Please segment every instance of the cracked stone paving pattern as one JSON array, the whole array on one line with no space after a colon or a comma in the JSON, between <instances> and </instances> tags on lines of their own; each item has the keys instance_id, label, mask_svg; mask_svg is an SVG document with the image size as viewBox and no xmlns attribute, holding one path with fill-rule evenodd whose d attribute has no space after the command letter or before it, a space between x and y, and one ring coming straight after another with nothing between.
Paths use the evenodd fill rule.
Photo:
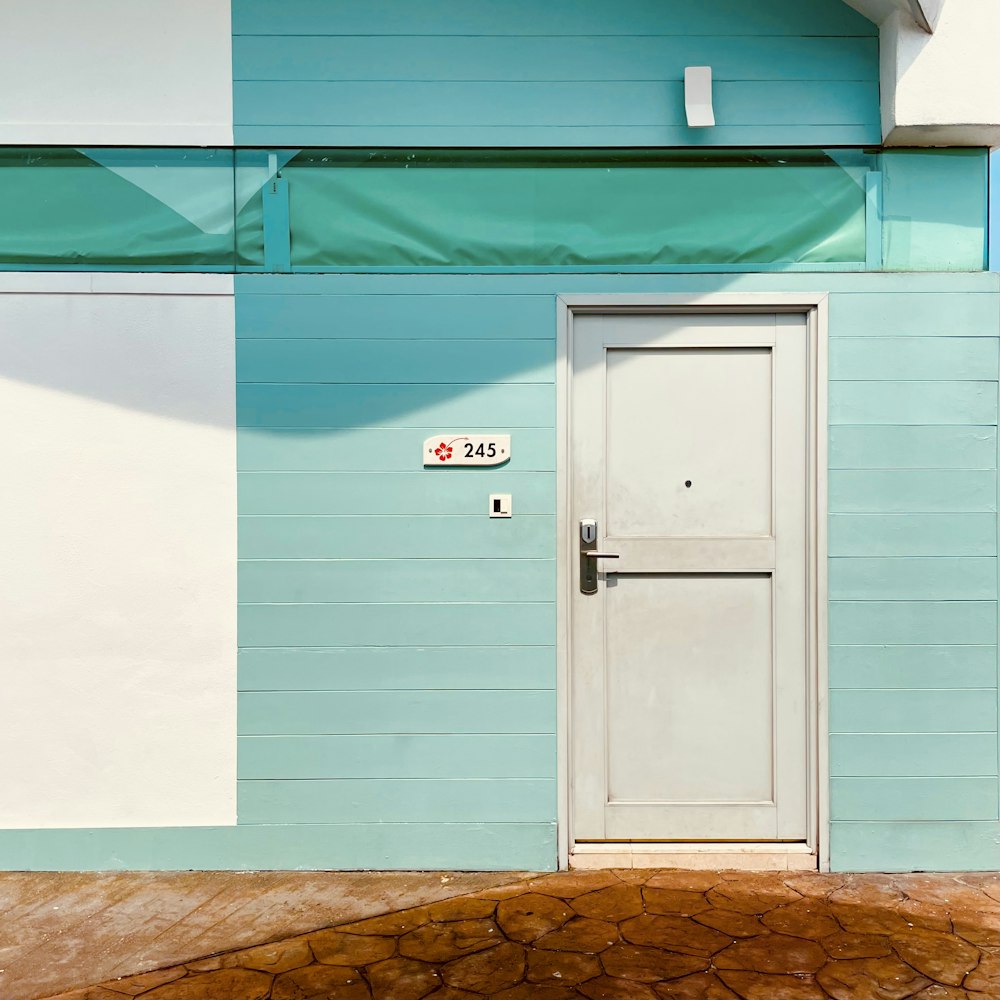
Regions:
<instances>
[{"instance_id":1,"label":"cracked stone paving pattern","mask_svg":"<svg viewBox=\"0 0 1000 1000\"><path fill-rule=\"evenodd\" d=\"M560 1000L577 996L596 1000L766 1000L996 1000L1000 995L1000 874L827 875L796 873L606 870L546 875L491 889L62 994L57 1000L304 1000L308 998L476 1000Z\"/></svg>"}]
</instances>

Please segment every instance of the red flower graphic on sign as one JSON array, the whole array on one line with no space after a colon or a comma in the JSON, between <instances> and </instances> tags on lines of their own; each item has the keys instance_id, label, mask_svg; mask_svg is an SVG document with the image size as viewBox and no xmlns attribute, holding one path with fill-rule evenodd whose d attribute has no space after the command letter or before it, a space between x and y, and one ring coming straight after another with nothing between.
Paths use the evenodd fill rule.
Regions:
<instances>
[{"instance_id":1,"label":"red flower graphic on sign","mask_svg":"<svg viewBox=\"0 0 1000 1000\"><path fill-rule=\"evenodd\" d=\"M438 457L440 461L444 462L452 458L453 451L452 447L444 442L441 442L434 452Z\"/></svg>"}]
</instances>

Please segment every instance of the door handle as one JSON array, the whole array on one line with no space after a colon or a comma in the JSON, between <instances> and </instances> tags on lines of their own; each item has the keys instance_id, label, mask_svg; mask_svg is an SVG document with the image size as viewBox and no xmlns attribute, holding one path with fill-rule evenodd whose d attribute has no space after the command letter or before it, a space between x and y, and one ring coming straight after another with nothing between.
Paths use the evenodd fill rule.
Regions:
<instances>
[{"instance_id":1,"label":"door handle","mask_svg":"<svg viewBox=\"0 0 1000 1000\"><path fill-rule=\"evenodd\" d=\"M617 559L621 557L617 554L596 551L597 538L598 534L596 521L591 519L580 520L579 542L580 546L580 590L583 594L592 595L597 593L597 559Z\"/></svg>"}]
</instances>

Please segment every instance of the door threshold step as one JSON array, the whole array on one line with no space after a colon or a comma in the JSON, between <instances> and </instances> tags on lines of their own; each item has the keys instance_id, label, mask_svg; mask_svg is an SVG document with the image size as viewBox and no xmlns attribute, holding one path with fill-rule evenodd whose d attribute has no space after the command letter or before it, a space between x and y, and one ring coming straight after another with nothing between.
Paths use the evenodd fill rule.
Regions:
<instances>
[{"instance_id":1,"label":"door threshold step","mask_svg":"<svg viewBox=\"0 0 1000 1000\"><path fill-rule=\"evenodd\" d=\"M726 848L718 844L705 845L689 844L650 844L595 843L576 845L569 854L569 869L586 870L610 868L675 868L712 870L818 871L818 857L812 848L804 844L734 844Z\"/></svg>"}]
</instances>

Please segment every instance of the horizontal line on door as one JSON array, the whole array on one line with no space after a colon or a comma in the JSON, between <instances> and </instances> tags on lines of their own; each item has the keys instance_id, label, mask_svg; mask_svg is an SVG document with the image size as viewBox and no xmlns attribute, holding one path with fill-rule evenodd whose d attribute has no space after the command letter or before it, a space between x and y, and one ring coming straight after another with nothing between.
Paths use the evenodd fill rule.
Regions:
<instances>
[{"instance_id":1,"label":"horizontal line on door","mask_svg":"<svg viewBox=\"0 0 1000 1000\"><path fill-rule=\"evenodd\" d=\"M732 844L759 846L761 850L768 850L775 845L784 845L801 846L807 850L811 850L803 839L791 840L775 840L763 842L759 840L745 839L727 839L691 841L687 840L670 840L660 839L656 840L626 839L618 840L608 839L598 841L580 840L575 841L576 846L585 845L590 849L598 849L605 845L615 845L628 844L684 846L696 849L705 845Z\"/></svg>"}]
</instances>

